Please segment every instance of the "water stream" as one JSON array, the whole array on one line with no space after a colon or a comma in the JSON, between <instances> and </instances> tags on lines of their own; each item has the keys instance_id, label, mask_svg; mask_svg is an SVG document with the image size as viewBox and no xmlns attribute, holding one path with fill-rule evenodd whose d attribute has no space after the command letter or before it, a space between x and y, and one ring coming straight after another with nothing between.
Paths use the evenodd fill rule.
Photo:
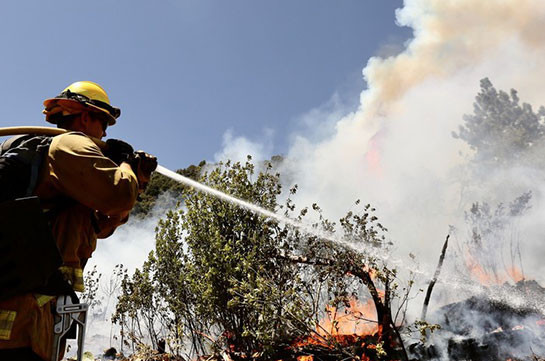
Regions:
<instances>
[{"instance_id":1,"label":"water stream","mask_svg":"<svg viewBox=\"0 0 545 361\"><path fill-rule=\"evenodd\" d=\"M155 171L171 179L204 192L208 194L231 203L237 205L254 213L277 220L281 223L288 224L300 230L305 233L318 237L325 240L339 244L359 252L363 252L362 246L353 244L344 240L334 238L332 233L319 230L309 225L282 215L276 213L259 206L232 196L179 174L159 165ZM365 251L376 253L376 251L370 249Z\"/></svg>"},{"instance_id":2,"label":"water stream","mask_svg":"<svg viewBox=\"0 0 545 361\"><path fill-rule=\"evenodd\" d=\"M303 224L287 217L282 216L266 209L246 201L237 198L220 191L179 174L159 165L158 164L156 171L161 174L171 179L204 192L210 195L237 205L254 213L278 220L279 222L286 223L298 228L303 226Z\"/></svg>"}]
</instances>

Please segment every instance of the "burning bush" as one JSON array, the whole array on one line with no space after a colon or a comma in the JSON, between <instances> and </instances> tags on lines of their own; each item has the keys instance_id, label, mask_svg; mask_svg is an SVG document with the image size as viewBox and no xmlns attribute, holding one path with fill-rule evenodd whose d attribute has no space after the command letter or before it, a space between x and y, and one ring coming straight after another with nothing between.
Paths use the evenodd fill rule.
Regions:
<instances>
[{"instance_id":1,"label":"burning bush","mask_svg":"<svg viewBox=\"0 0 545 361\"><path fill-rule=\"evenodd\" d=\"M397 326L404 321L404 311L410 286L403 288L398 284L396 271L388 268L378 255L388 252L385 229L378 221L371 206L357 203L360 212L350 212L336 225L323 217L321 209L316 205L298 211L289 197L282 206L277 202L281 191L278 174L273 174L270 165L256 176L254 166L249 160L244 164L228 162L203 175L202 182L222 191L299 221L313 217L313 225L304 230L292 222L283 223L191 189L184 190L184 208L170 213L159 224L156 234L156 248L142 268L131 277L126 277L114 320L122 325L125 337L135 342L142 342L145 335L155 344L160 336L166 338L172 352L192 358L207 354L224 355L223 359L294 359L309 360L316 356L320 359L376 359L385 355L390 359L407 359ZM400 309L392 315L393 302Z\"/></svg>"}]
</instances>

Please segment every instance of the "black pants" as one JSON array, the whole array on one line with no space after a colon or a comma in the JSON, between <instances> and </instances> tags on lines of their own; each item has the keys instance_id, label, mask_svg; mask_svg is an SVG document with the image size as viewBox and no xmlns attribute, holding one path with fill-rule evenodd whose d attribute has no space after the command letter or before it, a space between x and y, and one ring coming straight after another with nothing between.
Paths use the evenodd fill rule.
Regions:
<instances>
[{"instance_id":1,"label":"black pants","mask_svg":"<svg viewBox=\"0 0 545 361\"><path fill-rule=\"evenodd\" d=\"M16 349L4 349L0 350L0 361L45 361L33 352L31 348L18 348Z\"/></svg>"}]
</instances>

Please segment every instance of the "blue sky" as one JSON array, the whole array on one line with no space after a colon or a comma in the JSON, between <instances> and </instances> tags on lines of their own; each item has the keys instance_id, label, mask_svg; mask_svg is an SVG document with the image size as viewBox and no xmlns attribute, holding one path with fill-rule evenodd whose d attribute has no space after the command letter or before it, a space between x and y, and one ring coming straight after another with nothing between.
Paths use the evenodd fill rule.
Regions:
<instances>
[{"instance_id":1,"label":"blue sky","mask_svg":"<svg viewBox=\"0 0 545 361\"><path fill-rule=\"evenodd\" d=\"M158 156L160 163L172 168L181 168L204 159L212 160L222 146L222 138L226 131L253 139L260 139L267 129L274 134L272 153L282 153L287 149L290 135L298 126L298 119L310 110L324 104L336 93L348 107L355 107L365 86L360 72L370 57L396 47L410 37L410 30L395 25L395 9L402 5L402 0L268 0L172 0L168 1L102 0L90 2L70 1L20 1L4 1L0 4L1 86L0 126L45 125L41 113L43 99L56 95L67 85L76 80L94 80L105 87L113 104L123 109L118 125L108 130L108 136L127 140L135 146Z\"/></svg>"}]
</instances>

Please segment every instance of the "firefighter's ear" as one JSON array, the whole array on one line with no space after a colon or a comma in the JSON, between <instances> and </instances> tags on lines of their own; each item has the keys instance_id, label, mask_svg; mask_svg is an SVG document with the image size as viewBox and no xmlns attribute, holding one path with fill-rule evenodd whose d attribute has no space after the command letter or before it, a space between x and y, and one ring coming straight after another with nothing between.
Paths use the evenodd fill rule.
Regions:
<instances>
[{"instance_id":1,"label":"firefighter's ear","mask_svg":"<svg viewBox=\"0 0 545 361\"><path fill-rule=\"evenodd\" d=\"M81 124L85 127L87 126L90 121L89 113L85 111L83 111L80 116L81 122Z\"/></svg>"}]
</instances>

